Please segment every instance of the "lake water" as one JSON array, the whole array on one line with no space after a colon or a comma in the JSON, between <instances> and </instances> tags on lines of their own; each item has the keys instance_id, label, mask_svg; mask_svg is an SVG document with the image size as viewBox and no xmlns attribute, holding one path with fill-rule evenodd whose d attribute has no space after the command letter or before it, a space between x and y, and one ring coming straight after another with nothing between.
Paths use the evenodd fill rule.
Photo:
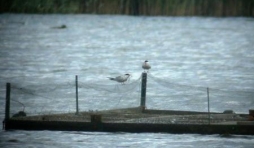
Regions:
<instances>
[{"instance_id":1,"label":"lake water","mask_svg":"<svg viewBox=\"0 0 254 148\"><path fill-rule=\"evenodd\" d=\"M166 109L207 111L207 87L210 92L211 110L220 112L229 109L242 113L248 113L248 109L253 109L254 101L254 18L248 18L178 17L159 17L104 15L36 15L14 14L0 14L0 89L0 120L4 120L5 102L5 84L11 81L12 87L11 115L23 109L30 115L39 114L71 112L75 112L75 75L79 75L79 92L80 110L95 110L139 106L140 84L139 78L142 72L141 65L144 60L148 60L152 67L148 74L147 108ZM105 133L49 131L0 131L0 147L7 147L150 147L205 147L249 147L253 147L253 136L238 136L234 135L227 137L219 135L178 134L128 133ZM108 80L107 77L113 77L130 72L132 76L130 81L123 85ZM54 28L65 24L67 28L62 29Z\"/></svg>"}]
</instances>

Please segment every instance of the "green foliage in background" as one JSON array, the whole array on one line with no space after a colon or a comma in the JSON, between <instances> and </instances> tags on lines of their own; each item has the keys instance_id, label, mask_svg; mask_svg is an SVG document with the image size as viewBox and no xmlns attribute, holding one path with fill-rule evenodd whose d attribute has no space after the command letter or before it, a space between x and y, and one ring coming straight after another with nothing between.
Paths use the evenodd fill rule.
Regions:
<instances>
[{"instance_id":1,"label":"green foliage in background","mask_svg":"<svg viewBox=\"0 0 254 148\"><path fill-rule=\"evenodd\" d=\"M249 16L254 17L254 0L2 0L0 3L1 13L7 12L16 13L75 13L98 14L114 14L137 15L155 15L178 16Z\"/></svg>"}]
</instances>

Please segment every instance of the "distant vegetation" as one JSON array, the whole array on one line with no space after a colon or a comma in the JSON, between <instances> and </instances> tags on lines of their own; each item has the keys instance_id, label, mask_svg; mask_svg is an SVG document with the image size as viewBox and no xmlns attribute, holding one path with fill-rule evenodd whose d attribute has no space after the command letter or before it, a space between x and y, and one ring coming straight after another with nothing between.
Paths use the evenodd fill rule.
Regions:
<instances>
[{"instance_id":1,"label":"distant vegetation","mask_svg":"<svg viewBox=\"0 0 254 148\"><path fill-rule=\"evenodd\" d=\"M180 16L245 16L254 17L254 0L2 0L0 3L1 13L7 12L16 13L74 13L97 14L114 14L137 15L151 15Z\"/></svg>"}]
</instances>

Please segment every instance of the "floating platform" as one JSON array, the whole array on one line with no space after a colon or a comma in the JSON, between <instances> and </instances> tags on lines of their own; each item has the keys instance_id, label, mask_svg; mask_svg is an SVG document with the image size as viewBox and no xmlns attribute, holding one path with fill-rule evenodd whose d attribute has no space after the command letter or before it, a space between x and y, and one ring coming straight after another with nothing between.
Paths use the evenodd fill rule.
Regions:
<instances>
[{"instance_id":1,"label":"floating platform","mask_svg":"<svg viewBox=\"0 0 254 148\"><path fill-rule=\"evenodd\" d=\"M90 111L85 112L61 114L41 115L17 117L12 117L5 121L5 130L43 130L76 131L85 131L108 132L131 132L138 133L143 132L166 133L173 133L182 134L186 133L193 134L227 134L250 135L254 135L254 121L250 121L250 114L239 114L227 112L221 113L214 113L186 111L162 110L151 110L140 107L131 108L107 110L94 112Z\"/></svg>"},{"instance_id":2,"label":"floating platform","mask_svg":"<svg viewBox=\"0 0 254 148\"><path fill-rule=\"evenodd\" d=\"M115 109L111 110L79 112L78 107L78 90L77 75L76 78L76 112L74 113L27 116L23 111L10 118L10 99L11 83L6 83L6 96L5 119L3 126L4 129L9 130L48 130L71 131L85 131L108 132L132 132L136 133L143 132L166 133L172 133L183 134L187 133L192 134L221 134L254 135L254 110L249 110L249 114L237 114L230 110L226 111L222 113L210 112L209 101L209 89L207 89L208 95L208 112L183 111L167 110L154 110L146 108L146 93L147 73L142 73L141 94L140 106L135 108Z\"/></svg>"}]
</instances>

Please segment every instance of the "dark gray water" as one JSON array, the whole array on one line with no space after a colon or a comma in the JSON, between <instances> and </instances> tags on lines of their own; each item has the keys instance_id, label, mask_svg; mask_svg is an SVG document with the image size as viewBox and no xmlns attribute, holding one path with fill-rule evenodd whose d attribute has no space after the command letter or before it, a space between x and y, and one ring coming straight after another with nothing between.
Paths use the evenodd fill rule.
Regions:
<instances>
[{"instance_id":1,"label":"dark gray water","mask_svg":"<svg viewBox=\"0 0 254 148\"><path fill-rule=\"evenodd\" d=\"M23 103L28 114L43 114L59 112L75 112L75 97L74 88L75 75L79 75L80 87L80 110L94 110L138 106L139 102L140 92L138 80L142 71L141 66L142 62L147 59L153 67L149 72L148 83L147 108L207 111L206 90L209 86L211 98L211 111L222 111L226 109L231 109L237 112L246 113L254 104L254 81L253 77L254 69L254 18L210 18L188 17L143 17L96 15L41 15L1 14L0 19L0 85L1 97L0 119L3 120L4 116L5 82L12 82L12 115L23 108ZM205 147L253 147L253 136L240 136L222 137L218 135L191 135L156 134L148 133L140 134L118 133L61 132L42 131L38 132L32 131L0 131L0 147L11 147L68 147ZM128 85L117 85L106 78L126 73L131 73L132 77ZM63 24L67 25L67 29L53 29L52 27L59 26ZM94 92L91 88L96 88Z\"/></svg>"}]
</instances>

